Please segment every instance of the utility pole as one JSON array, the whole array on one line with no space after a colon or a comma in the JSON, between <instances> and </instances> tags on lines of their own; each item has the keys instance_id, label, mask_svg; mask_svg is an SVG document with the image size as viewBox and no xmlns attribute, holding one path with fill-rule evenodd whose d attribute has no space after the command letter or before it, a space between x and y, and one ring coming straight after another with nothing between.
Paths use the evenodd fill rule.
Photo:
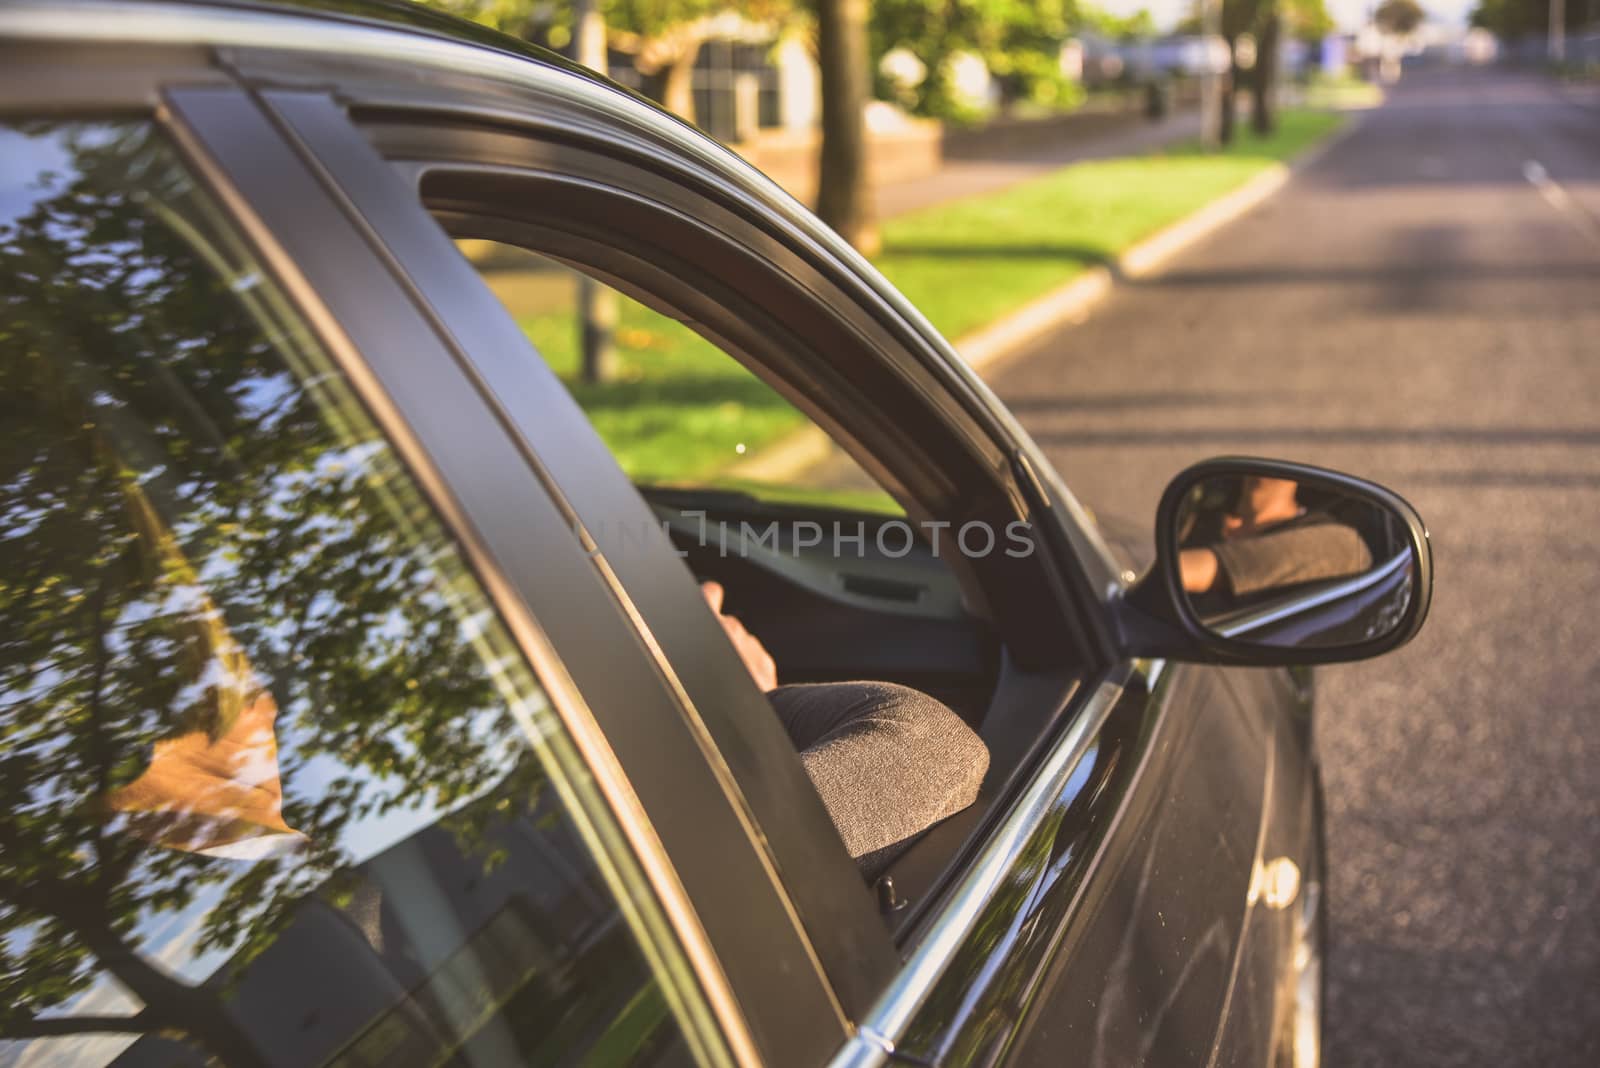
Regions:
<instances>
[{"instance_id":1,"label":"utility pole","mask_svg":"<svg viewBox=\"0 0 1600 1068\"><path fill-rule=\"evenodd\" d=\"M1201 89L1201 102L1202 144L1209 151L1216 151L1221 145L1222 73L1216 69L1214 45L1221 33L1221 0L1200 0L1203 66Z\"/></svg>"},{"instance_id":2,"label":"utility pole","mask_svg":"<svg viewBox=\"0 0 1600 1068\"><path fill-rule=\"evenodd\" d=\"M597 384L614 378L616 358L614 343L614 332L618 317L618 299L616 293L581 271L577 276L577 303L580 321L581 380L587 384ZM579 63L603 74L608 74L608 63L605 26L596 0L576 0L573 4L575 57Z\"/></svg>"},{"instance_id":3,"label":"utility pole","mask_svg":"<svg viewBox=\"0 0 1600 1068\"><path fill-rule=\"evenodd\" d=\"M1551 60L1558 63L1565 60L1565 0L1550 0L1549 13L1548 55Z\"/></svg>"}]
</instances>

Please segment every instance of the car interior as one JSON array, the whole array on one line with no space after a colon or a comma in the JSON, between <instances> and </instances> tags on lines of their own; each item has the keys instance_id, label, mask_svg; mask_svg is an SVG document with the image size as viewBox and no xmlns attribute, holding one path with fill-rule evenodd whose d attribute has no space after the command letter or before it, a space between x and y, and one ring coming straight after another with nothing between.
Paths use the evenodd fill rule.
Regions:
<instances>
[{"instance_id":1,"label":"car interior","mask_svg":"<svg viewBox=\"0 0 1600 1068\"><path fill-rule=\"evenodd\" d=\"M422 199L520 323L529 321L517 295L529 282L476 261L520 249L524 271L582 273L665 319L686 325L753 374L831 438L831 480L806 486L803 473L772 487L694 470L675 478L633 479L697 579L718 581L725 590L724 608L764 644L777 663L780 683L869 680L907 685L942 700L978 733L989 749L990 767L976 804L900 844L902 851L875 881L889 927L906 933L978 839L977 831L1059 727L1086 670L1083 652L1074 647L1050 553L964 555L947 542L936 556L921 523L948 523L945 534L976 519L1001 532L1018 514L1017 494L993 461L957 453L951 434L919 426L909 409L898 426L865 400L874 382L828 381L828 369L806 361L809 339L786 333L784 324L681 263L633 254L581 231L582 213L556 199L537 203L522 189L516 216L485 214L484 202L512 203L505 191L445 170L420 176ZM836 553L831 535L814 545L793 543L796 522L862 536ZM903 532L880 530L894 522L923 532L902 552ZM568 371L562 376L582 406L586 398ZM861 506L866 490L876 491L870 508ZM585 408L604 439L594 408ZM850 492L828 492L840 480ZM775 316L806 311L778 308Z\"/></svg>"},{"instance_id":2,"label":"car interior","mask_svg":"<svg viewBox=\"0 0 1600 1068\"><path fill-rule=\"evenodd\" d=\"M903 684L938 698L979 734L990 750L990 770L977 803L901 844L902 852L876 881L892 880L890 924L902 930L918 915L915 906L931 897L1011 779L1027 766L1030 753L1058 722L1080 678L1070 662L1044 670L1030 670L1011 652L994 616L995 597L969 594L972 571L962 575L951 529L937 555L924 530L912 540L915 525L887 493L872 509L859 506L866 485L878 485L835 442L822 465L849 490L836 494L804 484L805 472L796 473L786 485L762 486L743 479L730 489L713 476L635 483L697 579L719 582L725 590L724 612L738 618L776 660L780 683L874 680ZM491 269L484 277L509 305L517 299L517 278L497 278ZM573 260L529 259L524 263L541 272L572 274ZM1042 553L1021 560L1041 583ZM484 232L454 219L451 226L458 236ZM835 552L834 531L845 535Z\"/></svg>"},{"instance_id":3,"label":"car interior","mask_svg":"<svg viewBox=\"0 0 1600 1068\"><path fill-rule=\"evenodd\" d=\"M871 679L901 683L937 697L977 730L981 725L999 668L999 641L990 625L966 611L958 582L924 541L909 542L903 551L886 527L895 517L762 501L756 494L641 487L697 578L719 582L728 593L723 607L761 639L779 665L782 681L793 683ZM834 554L831 533L836 523L841 531L862 534L860 555ZM805 543L803 523L815 523L826 532L815 547ZM707 538L700 539L698 514L704 512ZM772 522L778 523L771 537L764 536Z\"/></svg>"}]
</instances>

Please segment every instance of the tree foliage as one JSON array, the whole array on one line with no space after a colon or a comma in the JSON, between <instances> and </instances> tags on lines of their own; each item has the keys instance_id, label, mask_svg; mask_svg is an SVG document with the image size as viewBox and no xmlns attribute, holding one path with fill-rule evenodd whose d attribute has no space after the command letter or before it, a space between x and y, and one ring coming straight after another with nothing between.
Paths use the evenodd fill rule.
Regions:
<instances>
[{"instance_id":1,"label":"tree foliage","mask_svg":"<svg viewBox=\"0 0 1600 1068\"><path fill-rule=\"evenodd\" d=\"M1373 16L1375 23L1387 33L1403 36L1412 33L1423 21L1426 13L1416 0L1384 0L1376 9Z\"/></svg>"},{"instance_id":2,"label":"tree foliage","mask_svg":"<svg viewBox=\"0 0 1600 1068\"><path fill-rule=\"evenodd\" d=\"M894 49L904 49L916 57L927 71L922 81L905 92L903 102L915 113L939 117L961 116L963 110L952 80L951 59L964 51L980 57L998 83L1003 101L1029 99L1045 103L1065 103L1074 100L1073 89L1060 72L1060 50L1064 41L1083 23L1078 0L880 0L873 4L871 16L871 48L874 70L878 70L884 56ZM880 79L880 94L893 97L901 94Z\"/></svg>"},{"instance_id":3,"label":"tree foliage","mask_svg":"<svg viewBox=\"0 0 1600 1068\"><path fill-rule=\"evenodd\" d=\"M1317 42L1336 30L1337 25L1326 5L1326 0L1279 0L1278 8L1283 24L1283 30L1288 36L1307 42ZM1177 32L1187 34L1198 34L1204 32L1201 5L1197 6L1176 25Z\"/></svg>"},{"instance_id":4,"label":"tree foliage","mask_svg":"<svg viewBox=\"0 0 1600 1068\"><path fill-rule=\"evenodd\" d=\"M1547 32L1549 24L1548 4L1544 2L1534 3L1527 0L1480 0L1469 17L1472 25L1486 29L1504 39L1513 39L1537 32Z\"/></svg>"},{"instance_id":5,"label":"tree foliage","mask_svg":"<svg viewBox=\"0 0 1600 1068\"><path fill-rule=\"evenodd\" d=\"M805 8L794 0L747 0L735 5L723 0L599 0L597 7L606 26L608 48L630 56L646 94L686 118L694 118L689 77L704 42L735 28L741 20L763 25L778 33L800 19ZM416 0L420 3L468 18L507 33L558 50L566 49L573 36L574 10L571 0Z\"/></svg>"},{"instance_id":6,"label":"tree foliage","mask_svg":"<svg viewBox=\"0 0 1600 1068\"><path fill-rule=\"evenodd\" d=\"M1284 31L1287 36L1307 42L1318 42L1336 30L1336 24L1326 5L1326 0L1280 0L1281 14L1284 24Z\"/></svg>"},{"instance_id":7,"label":"tree foliage","mask_svg":"<svg viewBox=\"0 0 1600 1068\"><path fill-rule=\"evenodd\" d=\"M1156 33L1154 20L1147 8L1141 8L1127 15L1120 15L1082 3L1079 7L1079 28L1088 29L1116 40L1136 40L1152 36Z\"/></svg>"}]
</instances>

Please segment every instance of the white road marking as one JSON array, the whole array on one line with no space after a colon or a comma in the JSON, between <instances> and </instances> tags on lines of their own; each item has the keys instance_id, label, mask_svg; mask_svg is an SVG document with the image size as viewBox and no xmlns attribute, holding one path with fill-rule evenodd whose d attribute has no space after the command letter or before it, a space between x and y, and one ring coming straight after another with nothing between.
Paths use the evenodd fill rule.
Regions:
<instances>
[{"instance_id":1,"label":"white road marking","mask_svg":"<svg viewBox=\"0 0 1600 1068\"><path fill-rule=\"evenodd\" d=\"M1571 221L1578 230L1595 243L1600 244L1600 224L1551 177L1548 171L1539 161L1530 159L1524 162L1522 170L1525 177L1545 201Z\"/></svg>"}]
</instances>

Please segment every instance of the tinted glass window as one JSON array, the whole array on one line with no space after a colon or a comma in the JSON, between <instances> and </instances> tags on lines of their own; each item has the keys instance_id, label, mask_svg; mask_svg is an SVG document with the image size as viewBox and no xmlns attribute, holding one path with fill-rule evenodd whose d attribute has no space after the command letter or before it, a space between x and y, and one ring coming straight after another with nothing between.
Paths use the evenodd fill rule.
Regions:
<instances>
[{"instance_id":1,"label":"tinted glass window","mask_svg":"<svg viewBox=\"0 0 1600 1068\"><path fill-rule=\"evenodd\" d=\"M684 1059L673 985L658 982L615 895L628 894L630 917L650 908L624 855L594 848L606 832L603 813L543 695L413 481L334 368L162 139L141 123L0 125L0 808L0 1065L475 1065L664 1063Z\"/></svg>"}]
</instances>

